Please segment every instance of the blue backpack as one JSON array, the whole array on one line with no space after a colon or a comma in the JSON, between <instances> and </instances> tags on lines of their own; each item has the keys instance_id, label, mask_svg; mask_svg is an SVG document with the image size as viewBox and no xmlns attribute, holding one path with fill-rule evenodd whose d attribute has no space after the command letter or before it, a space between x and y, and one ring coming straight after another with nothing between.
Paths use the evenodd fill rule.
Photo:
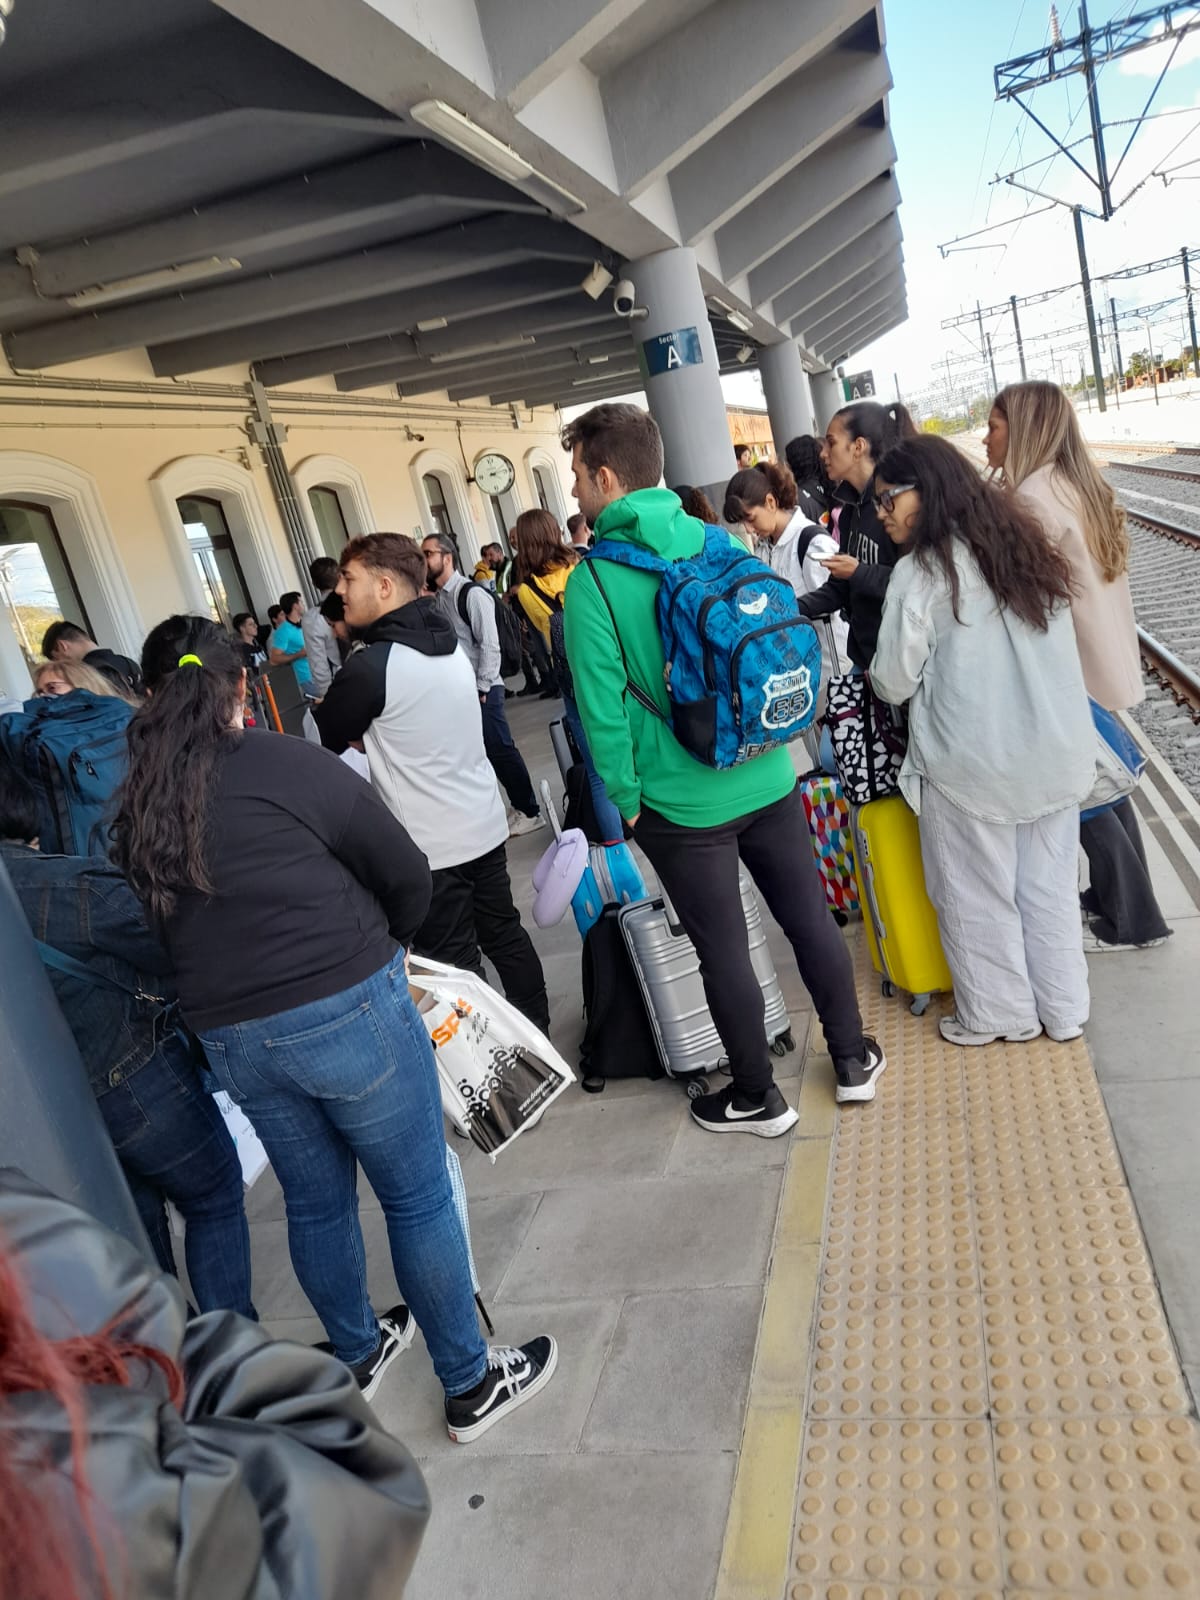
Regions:
<instances>
[{"instance_id":1,"label":"blue backpack","mask_svg":"<svg viewBox=\"0 0 1200 1600\"><path fill-rule=\"evenodd\" d=\"M794 740L815 716L822 666L819 640L810 623L799 615L791 584L735 544L726 530L705 524L705 543L697 556L668 562L637 545L602 539L586 557L600 593L613 614L599 574L598 562L609 561L661 575L656 607L666 661L665 677L671 712L668 720L650 695L627 677L629 693L648 711L668 724L680 744L700 762L719 769L730 768Z\"/></svg>"},{"instance_id":2,"label":"blue backpack","mask_svg":"<svg viewBox=\"0 0 1200 1600\"><path fill-rule=\"evenodd\" d=\"M126 729L134 708L120 698L98 695L82 689L60 696L30 699L22 712L0 717L0 745L34 789L38 800L40 848L45 852L84 856L108 854L107 832L115 793L125 775L127 763Z\"/></svg>"}]
</instances>

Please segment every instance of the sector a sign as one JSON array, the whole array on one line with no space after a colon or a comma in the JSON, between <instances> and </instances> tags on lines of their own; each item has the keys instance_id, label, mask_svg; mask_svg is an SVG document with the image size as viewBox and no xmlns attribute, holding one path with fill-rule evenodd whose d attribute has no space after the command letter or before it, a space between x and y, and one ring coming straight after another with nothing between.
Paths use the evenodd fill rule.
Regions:
<instances>
[{"instance_id":1,"label":"sector a sign","mask_svg":"<svg viewBox=\"0 0 1200 1600\"><path fill-rule=\"evenodd\" d=\"M874 399L876 394L873 372L869 370L843 377L844 396L847 402L853 402L861 400Z\"/></svg>"}]
</instances>

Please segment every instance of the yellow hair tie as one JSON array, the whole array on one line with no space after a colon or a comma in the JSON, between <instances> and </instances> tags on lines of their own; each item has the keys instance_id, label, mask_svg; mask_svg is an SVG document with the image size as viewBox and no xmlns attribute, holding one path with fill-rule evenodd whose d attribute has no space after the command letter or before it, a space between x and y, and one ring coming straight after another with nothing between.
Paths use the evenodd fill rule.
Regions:
<instances>
[{"instance_id":1,"label":"yellow hair tie","mask_svg":"<svg viewBox=\"0 0 1200 1600\"><path fill-rule=\"evenodd\" d=\"M180 656L177 664L180 669L186 665L193 664L199 667L203 667L203 662L197 655L189 653Z\"/></svg>"}]
</instances>

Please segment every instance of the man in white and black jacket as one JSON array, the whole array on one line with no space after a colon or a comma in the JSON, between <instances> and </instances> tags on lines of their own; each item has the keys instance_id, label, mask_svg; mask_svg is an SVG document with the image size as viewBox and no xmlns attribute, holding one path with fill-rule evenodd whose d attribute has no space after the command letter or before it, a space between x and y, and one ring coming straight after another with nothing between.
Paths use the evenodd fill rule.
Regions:
<instances>
[{"instance_id":1,"label":"man in white and black jacket","mask_svg":"<svg viewBox=\"0 0 1200 1600\"><path fill-rule=\"evenodd\" d=\"M431 910L413 942L417 952L483 974L481 950L495 966L508 999L545 1031L549 1026L549 1008L542 966L514 903L506 862L507 814L484 747L481 710L474 672L449 621L425 590L426 562L420 548L406 535L379 533L355 539L342 552L338 585L347 621L366 647L350 657L313 713L324 745L338 754L353 745L365 750L374 787L428 858L433 880Z\"/></svg>"}]
</instances>

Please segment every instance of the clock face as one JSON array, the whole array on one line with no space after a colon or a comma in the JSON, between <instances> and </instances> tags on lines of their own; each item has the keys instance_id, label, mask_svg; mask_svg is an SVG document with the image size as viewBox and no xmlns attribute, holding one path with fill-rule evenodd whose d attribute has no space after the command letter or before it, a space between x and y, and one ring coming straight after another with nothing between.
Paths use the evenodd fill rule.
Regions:
<instances>
[{"instance_id":1,"label":"clock face","mask_svg":"<svg viewBox=\"0 0 1200 1600\"><path fill-rule=\"evenodd\" d=\"M512 486L515 480L515 468L508 458L497 452L490 452L479 458L475 468L475 480L482 492L490 496L496 496L507 492Z\"/></svg>"}]
</instances>

